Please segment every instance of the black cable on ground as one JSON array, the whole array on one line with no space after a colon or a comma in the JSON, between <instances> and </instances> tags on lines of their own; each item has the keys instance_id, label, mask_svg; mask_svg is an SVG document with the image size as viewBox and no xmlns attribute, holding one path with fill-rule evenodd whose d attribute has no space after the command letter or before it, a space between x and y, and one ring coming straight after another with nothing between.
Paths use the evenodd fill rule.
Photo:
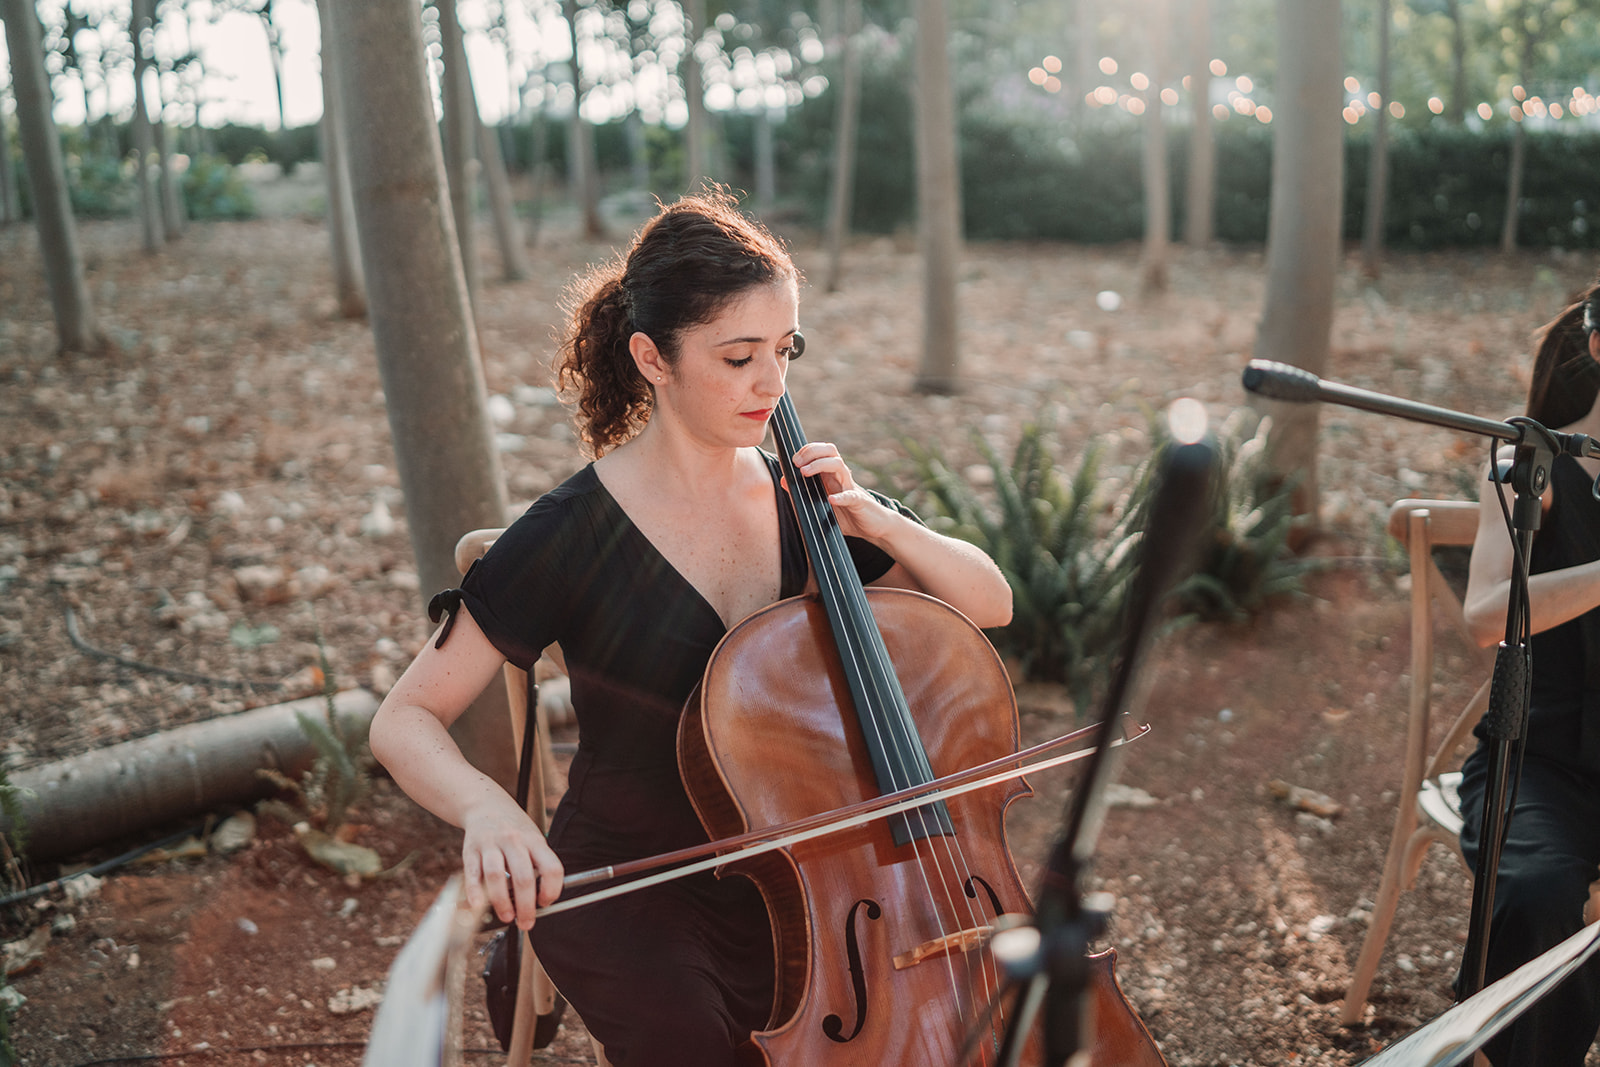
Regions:
<instances>
[{"instance_id":1,"label":"black cable on ground","mask_svg":"<svg viewBox=\"0 0 1600 1067\"><path fill-rule=\"evenodd\" d=\"M10 895L0 898L0 907L23 902L45 894L71 880L87 875L100 875L125 864L147 853L204 832L206 824L201 824L151 843L143 845L81 871L51 880Z\"/></svg>"},{"instance_id":2,"label":"black cable on ground","mask_svg":"<svg viewBox=\"0 0 1600 1067\"><path fill-rule=\"evenodd\" d=\"M76 616L70 604L63 603L63 608L67 635L73 647L91 657L115 663L126 668L146 673L154 674L174 680L209 686L270 691L282 690L283 686L278 682L254 681L246 679L225 679L167 668L132 659L91 645L84 640L79 630Z\"/></svg>"}]
</instances>

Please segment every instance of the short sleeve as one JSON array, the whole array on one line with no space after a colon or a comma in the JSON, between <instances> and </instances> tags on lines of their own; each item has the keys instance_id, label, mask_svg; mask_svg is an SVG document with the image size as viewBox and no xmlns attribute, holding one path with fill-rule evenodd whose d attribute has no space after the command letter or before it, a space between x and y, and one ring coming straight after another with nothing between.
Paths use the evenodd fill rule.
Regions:
<instances>
[{"instance_id":1,"label":"short sleeve","mask_svg":"<svg viewBox=\"0 0 1600 1067\"><path fill-rule=\"evenodd\" d=\"M556 628L569 598L567 583L570 572L564 558L566 508L549 494L534 503L469 569L459 588L436 596L429 610L452 611L464 604L486 637L511 662L522 669L530 668L548 645L559 639ZM440 645L448 638L448 629L440 634Z\"/></svg>"},{"instance_id":2,"label":"short sleeve","mask_svg":"<svg viewBox=\"0 0 1600 1067\"><path fill-rule=\"evenodd\" d=\"M886 574L896 562L892 556L867 540L853 537L846 537L846 545L863 584L869 584ZM904 503L872 490L867 490L876 500L900 514L920 524L925 525L918 515Z\"/></svg>"}]
</instances>

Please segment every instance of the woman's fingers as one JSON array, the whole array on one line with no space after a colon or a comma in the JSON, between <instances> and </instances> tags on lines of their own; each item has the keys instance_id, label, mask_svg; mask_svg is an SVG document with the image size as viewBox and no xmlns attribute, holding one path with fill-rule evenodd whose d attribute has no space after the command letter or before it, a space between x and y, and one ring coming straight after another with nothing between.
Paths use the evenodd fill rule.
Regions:
<instances>
[{"instance_id":1,"label":"woman's fingers","mask_svg":"<svg viewBox=\"0 0 1600 1067\"><path fill-rule=\"evenodd\" d=\"M514 922L524 930L532 926L538 906L553 902L561 894L563 873L562 864L531 819L519 811L512 815L502 812L492 818L467 820L463 843L463 873L468 903L476 909L490 908L501 922Z\"/></svg>"},{"instance_id":2,"label":"woman's fingers","mask_svg":"<svg viewBox=\"0 0 1600 1067\"><path fill-rule=\"evenodd\" d=\"M793 457L797 471L804 476L822 476L826 487L831 494L856 488L849 468L840 454L836 446L828 442L811 442L799 449Z\"/></svg>"}]
</instances>

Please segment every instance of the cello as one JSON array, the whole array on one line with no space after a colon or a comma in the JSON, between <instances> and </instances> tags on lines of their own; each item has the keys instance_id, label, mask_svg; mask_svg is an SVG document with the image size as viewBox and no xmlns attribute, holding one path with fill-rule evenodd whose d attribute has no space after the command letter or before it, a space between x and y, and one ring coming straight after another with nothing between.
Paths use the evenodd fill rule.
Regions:
<instances>
[{"instance_id":1,"label":"cello","mask_svg":"<svg viewBox=\"0 0 1600 1067\"><path fill-rule=\"evenodd\" d=\"M818 591L779 602L745 617L718 644L679 724L678 759L686 790L711 840L725 839L897 792L1017 751L1019 729L1014 693L998 656L981 631L955 609L919 592L862 586L820 479L799 477L790 459L806 440L787 393L772 416L777 448ZM776 965L774 1008L766 1029L753 1033L740 1052L753 1064L994 1064L1009 1019L999 998L1006 981L988 943L1006 916L1026 916L1033 908L1005 844L1004 811L1030 788L1016 779L773 852L730 860L718 873L750 877L761 891L772 922ZM1164 1061L1114 981L1109 952L1093 959L1091 990L1096 1033L1091 1062L1104 1067L1164 1067ZM1039 1062L1040 1041L1029 1038L1022 1059Z\"/></svg>"}]
</instances>

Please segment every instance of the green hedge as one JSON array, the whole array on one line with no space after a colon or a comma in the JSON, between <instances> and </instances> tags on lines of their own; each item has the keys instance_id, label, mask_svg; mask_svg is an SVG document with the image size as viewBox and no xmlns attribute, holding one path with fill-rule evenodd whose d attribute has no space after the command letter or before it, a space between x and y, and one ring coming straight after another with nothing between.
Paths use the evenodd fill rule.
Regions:
<instances>
[{"instance_id":1,"label":"green hedge","mask_svg":"<svg viewBox=\"0 0 1600 1067\"><path fill-rule=\"evenodd\" d=\"M1081 125L986 112L969 100L963 108L960 133L965 231L973 239L1032 239L1102 242L1137 240L1144 227L1140 131L1132 119L1095 114ZM1393 247L1425 248L1498 244L1504 209L1511 144L1510 129L1468 130L1439 123L1422 129L1400 129L1391 137L1386 242ZM1600 133L1529 133L1518 238L1522 246L1600 247L1593 176L1600 167ZM865 77L853 225L858 232L889 232L915 224L915 198L911 115L903 77L895 69L879 69ZM1272 157L1272 129L1250 120L1234 119L1217 125L1216 234L1225 242L1264 243L1267 233ZM810 222L822 220L833 141L831 94L823 94L795 112L779 141L790 153L781 163L789 194L803 205ZM1344 235L1360 240L1371 134L1363 129L1346 136ZM1187 131L1173 127L1168 136L1175 237L1183 232L1188 151Z\"/></svg>"}]
</instances>

